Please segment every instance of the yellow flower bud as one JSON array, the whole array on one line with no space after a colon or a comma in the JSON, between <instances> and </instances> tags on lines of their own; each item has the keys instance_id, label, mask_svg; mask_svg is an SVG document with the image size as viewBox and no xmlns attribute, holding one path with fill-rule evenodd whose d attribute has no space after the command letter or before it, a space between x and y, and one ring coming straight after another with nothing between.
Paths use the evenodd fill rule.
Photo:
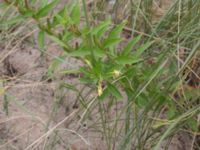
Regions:
<instances>
[{"instance_id":1,"label":"yellow flower bud","mask_svg":"<svg viewBox=\"0 0 200 150\"><path fill-rule=\"evenodd\" d=\"M120 76L121 72L118 70L114 70L112 73L115 78L116 76L116 78Z\"/></svg>"},{"instance_id":2,"label":"yellow flower bud","mask_svg":"<svg viewBox=\"0 0 200 150\"><path fill-rule=\"evenodd\" d=\"M84 60L89 67L92 68L92 64L91 63L89 60L86 59Z\"/></svg>"},{"instance_id":3,"label":"yellow flower bud","mask_svg":"<svg viewBox=\"0 0 200 150\"><path fill-rule=\"evenodd\" d=\"M103 82L99 82L98 85L98 90L97 88L98 92L98 96L101 96L103 94L102 83Z\"/></svg>"}]
</instances>

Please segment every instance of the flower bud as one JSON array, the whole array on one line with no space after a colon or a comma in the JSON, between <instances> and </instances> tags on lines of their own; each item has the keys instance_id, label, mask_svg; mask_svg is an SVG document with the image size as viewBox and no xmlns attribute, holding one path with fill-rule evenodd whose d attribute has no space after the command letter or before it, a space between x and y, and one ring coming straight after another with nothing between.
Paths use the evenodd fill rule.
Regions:
<instances>
[{"instance_id":1,"label":"flower bud","mask_svg":"<svg viewBox=\"0 0 200 150\"><path fill-rule=\"evenodd\" d=\"M103 82L99 82L98 85L98 90L97 88L98 92L98 96L101 96L103 94L102 83Z\"/></svg>"},{"instance_id":2,"label":"flower bud","mask_svg":"<svg viewBox=\"0 0 200 150\"><path fill-rule=\"evenodd\" d=\"M118 70L114 70L112 73L114 78L115 76L116 78L120 76L121 72Z\"/></svg>"}]
</instances>

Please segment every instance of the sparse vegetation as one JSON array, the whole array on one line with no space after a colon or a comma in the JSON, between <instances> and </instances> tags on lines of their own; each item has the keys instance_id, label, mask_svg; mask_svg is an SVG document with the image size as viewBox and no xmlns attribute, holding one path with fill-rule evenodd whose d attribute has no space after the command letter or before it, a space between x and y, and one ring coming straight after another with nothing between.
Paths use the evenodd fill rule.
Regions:
<instances>
[{"instance_id":1,"label":"sparse vegetation","mask_svg":"<svg viewBox=\"0 0 200 150\"><path fill-rule=\"evenodd\" d=\"M173 1L167 0L126 0L122 1L118 0L108 1L104 0L88 1L84 0L68 1L64 3L60 0L13 0L3 0L0 5L0 48L5 49L1 54L0 61L6 70L1 72L0 89L1 103L8 120L0 122L0 134L2 124L10 119L9 108L11 102L27 114L42 124L42 134L34 140L24 143L22 149L44 149L48 150L65 149L75 150L84 147L84 149L97 149L120 150L124 149L151 150L169 149L174 150L200 150L199 124L200 100L200 19L200 0L177 0ZM47 68L39 81L43 84L50 84L55 83L50 113L44 122L25 107L9 90L13 81L23 80L24 72L12 65L7 57L14 52L24 42L40 51L40 60L43 65L49 55L54 58L45 67ZM10 141L0 136L0 149L18 149L12 139ZM60 47L59 53L55 55L48 52L50 42ZM79 145L67 138L63 135L66 131L75 135L67 134L70 138L75 136L83 142ZM102 143L100 147L95 145L91 133L95 134ZM59 113L64 107L66 116L58 120ZM177 137L183 147L173 144ZM60 67L65 64L71 67ZM77 63L71 64L70 59ZM183 141L178 138L184 136ZM69 94L68 99L64 96Z\"/></svg>"}]
</instances>

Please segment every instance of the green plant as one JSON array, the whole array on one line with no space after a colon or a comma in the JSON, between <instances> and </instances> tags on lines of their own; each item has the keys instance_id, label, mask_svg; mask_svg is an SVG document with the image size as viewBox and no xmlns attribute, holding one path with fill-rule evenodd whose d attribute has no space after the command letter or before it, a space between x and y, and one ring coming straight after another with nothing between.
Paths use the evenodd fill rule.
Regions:
<instances>
[{"instance_id":1,"label":"green plant","mask_svg":"<svg viewBox=\"0 0 200 150\"><path fill-rule=\"evenodd\" d=\"M151 46L153 42L148 42L137 48L137 50L133 52L132 49L135 44L142 38L139 36L130 41L127 45L123 50L119 52L116 48L117 44L123 40L120 36L122 30L126 22L124 22L111 29L109 32L108 29L111 24L109 20L104 21L98 25L94 27L90 27L90 25L84 26L80 26L80 18L81 20L79 3L75 3L69 10L65 7L58 12L50 16L46 16L49 14L59 1L54 1L41 8L31 8L30 4L26 1L17 1L13 3L17 8L20 13L19 18L28 17L32 17L36 22L41 30L38 35L38 43L40 48L43 49L45 42L44 44L45 33L53 41L60 45L64 50L63 55L68 56L74 57L81 60L85 65L76 71L85 75L80 79L87 83L93 83L93 85L98 85L100 95L103 82L107 82L113 93L118 98L120 97L117 88L113 87L112 82L116 80L123 75L127 68L131 68L127 65L131 65L144 62L144 59L141 58L142 53ZM80 40L80 44L73 45L68 44L74 39ZM106 32L109 35L105 35Z\"/></svg>"},{"instance_id":2,"label":"green plant","mask_svg":"<svg viewBox=\"0 0 200 150\"><path fill-rule=\"evenodd\" d=\"M43 1L36 5L36 1L18 0L11 2L8 0L4 0L8 6L16 6L19 14L3 25L11 25L22 20L33 19L40 30L38 34L38 44L41 51L45 53L45 38L49 38L63 48L63 53L49 68L47 76L51 78L57 66L67 57L72 57L82 62L82 67L75 70L63 70L65 74L73 73L81 76L80 80L82 84L88 85L96 95L91 100L82 102L84 110L80 120L83 121L87 118L87 113L98 107L103 130L102 133L107 144L107 149L118 148L130 149L132 146L136 149L144 149L148 147L158 149L163 141L169 136L174 134L179 127L190 129L195 132L197 129L198 124L196 116L199 112L199 104L189 109L181 104L185 102L184 96L180 95L179 102L174 96L182 80L178 80L181 74L184 70L199 47L199 42L191 47L191 52L188 58L184 63L182 68L178 68L174 57L177 46L173 41L178 41L179 45L181 41L185 41L182 46L186 46L196 42L197 34L192 34L184 38L185 34L192 29L186 30L188 26L180 26L180 23L185 24L184 20L178 23L180 33L171 35L177 26L175 23L173 13L178 5L177 1L170 10L153 29L151 25L148 26L151 9L147 9L147 1L143 2L145 12L149 15L144 17L146 29L151 33L147 38L141 34L137 35L133 32L134 38L128 42L121 36L126 25L126 20L118 25L113 26L110 19L104 20L97 24L93 24L89 17L86 4L84 0L82 2L83 8L81 11L80 3L77 1L71 5L65 6L57 12L52 12L60 0L55 0L49 3ZM107 117L107 113L119 100L123 100L124 105L115 115L113 121ZM168 115L166 120L157 120L164 111L165 107ZM73 85L62 83L62 86L80 93ZM154 54L155 62L150 63L151 56L147 55L151 52L155 53L155 49L159 50ZM127 42L125 47L119 48L120 42ZM103 104L106 100L110 104L105 108ZM141 11L141 7L136 7L137 13ZM190 97L189 94L187 99L193 99L193 96L199 93L195 94ZM168 127L166 132L159 130ZM133 24L135 30L135 24L138 18L136 18ZM123 123L123 132L119 126ZM172 22L165 23L168 18ZM195 28L192 33L194 33L199 29ZM83 10L85 16L80 16ZM194 24L195 19L189 21ZM192 15L191 11L186 15ZM160 138L159 143L155 140ZM169 32L163 32L164 29ZM192 41L190 37L194 37Z\"/></svg>"}]
</instances>

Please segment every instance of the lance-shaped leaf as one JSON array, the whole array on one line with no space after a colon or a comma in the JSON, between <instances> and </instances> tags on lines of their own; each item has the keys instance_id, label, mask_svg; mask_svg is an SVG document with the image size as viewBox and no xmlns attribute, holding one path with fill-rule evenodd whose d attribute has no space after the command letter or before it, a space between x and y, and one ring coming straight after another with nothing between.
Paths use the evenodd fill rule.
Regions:
<instances>
[{"instance_id":1,"label":"lance-shaped leaf","mask_svg":"<svg viewBox=\"0 0 200 150\"><path fill-rule=\"evenodd\" d=\"M44 51L45 43L45 32L44 31L40 31L38 34L38 45L40 50L43 51Z\"/></svg>"},{"instance_id":2,"label":"lance-shaped leaf","mask_svg":"<svg viewBox=\"0 0 200 150\"><path fill-rule=\"evenodd\" d=\"M80 22L81 14L80 9L79 2L75 2L77 3L73 6L71 13L71 18L74 24L79 24Z\"/></svg>"},{"instance_id":3,"label":"lance-shaped leaf","mask_svg":"<svg viewBox=\"0 0 200 150\"><path fill-rule=\"evenodd\" d=\"M37 17L35 18L40 18L44 17L57 5L60 0L54 0L54 1L48 4L42 8L37 12L35 16Z\"/></svg>"},{"instance_id":4,"label":"lance-shaped leaf","mask_svg":"<svg viewBox=\"0 0 200 150\"><path fill-rule=\"evenodd\" d=\"M125 47L122 53L122 55L128 55L131 51L134 46L139 42L142 36L140 35L136 37L131 40Z\"/></svg>"},{"instance_id":5,"label":"lance-shaped leaf","mask_svg":"<svg viewBox=\"0 0 200 150\"><path fill-rule=\"evenodd\" d=\"M137 63L143 60L144 59L139 58L135 58L135 57L120 55L122 56L119 56L115 59L116 63L121 65L132 64Z\"/></svg>"},{"instance_id":6,"label":"lance-shaped leaf","mask_svg":"<svg viewBox=\"0 0 200 150\"><path fill-rule=\"evenodd\" d=\"M122 98L122 95L121 94L115 85L108 82L107 85L107 87L109 91L112 95L118 99Z\"/></svg>"},{"instance_id":7,"label":"lance-shaped leaf","mask_svg":"<svg viewBox=\"0 0 200 150\"><path fill-rule=\"evenodd\" d=\"M146 49L147 49L152 45L154 41L149 41L151 42L148 42L140 46L134 54L133 58L134 56L134 59L138 59Z\"/></svg>"}]
</instances>

